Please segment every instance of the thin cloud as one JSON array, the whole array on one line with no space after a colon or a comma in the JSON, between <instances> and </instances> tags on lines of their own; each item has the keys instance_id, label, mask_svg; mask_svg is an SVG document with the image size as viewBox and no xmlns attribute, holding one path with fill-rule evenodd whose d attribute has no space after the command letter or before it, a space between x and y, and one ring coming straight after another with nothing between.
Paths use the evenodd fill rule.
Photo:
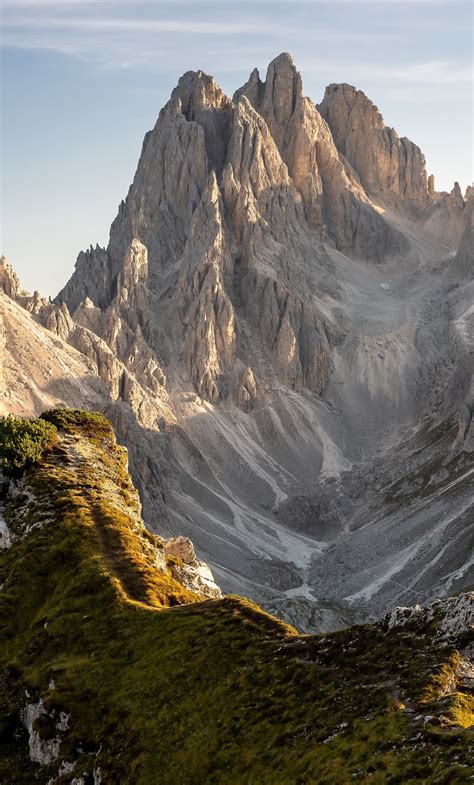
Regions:
<instances>
[{"instance_id":1,"label":"thin cloud","mask_svg":"<svg viewBox=\"0 0 474 785\"><path fill-rule=\"evenodd\" d=\"M472 67L468 66L460 66L455 63L447 61L432 61L418 64L403 68L393 69L391 77L403 81L411 81L420 83L443 84L447 84L472 81Z\"/></svg>"},{"instance_id":2,"label":"thin cloud","mask_svg":"<svg viewBox=\"0 0 474 785\"><path fill-rule=\"evenodd\" d=\"M36 18L22 18L14 17L4 21L4 27L79 30L93 32L121 31L128 32L162 32L185 33L211 35L238 34L255 32L254 25L217 22L204 22L181 20L163 20L108 18L58 17Z\"/></svg>"},{"instance_id":3,"label":"thin cloud","mask_svg":"<svg viewBox=\"0 0 474 785\"><path fill-rule=\"evenodd\" d=\"M206 35L250 35L260 38L261 32L258 20L243 24L231 21L205 22L176 19L146 19L107 17L19 17L11 16L3 22L4 28L33 30L69 31L114 33L118 32L131 33L150 33L163 32ZM271 22L266 25L266 36L279 35L288 39L297 37L299 40L308 38L313 41L330 42L344 42L363 43L371 40L371 34L366 32L337 30L321 28L312 30L296 25L271 24ZM398 40L401 34L393 32L379 33L379 38L386 40Z\"/></svg>"},{"instance_id":4,"label":"thin cloud","mask_svg":"<svg viewBox=\"0 0 474 785\"><path fill-rule=\"evenodd\" d=\"M472 83L472 67L468 64L464 64L453 61L431 61L409 64L402 67L388 67L375 64L367 65L355 64L341 64L340 60L336 62L324 61L317 62L311 61L300 65L300 70L307 73L311 72L335 74L344 69L350 72L352 81L365 79L372 82L387 81L418 84L447 85L458 83Z\"/></svg>"}]
</instances>

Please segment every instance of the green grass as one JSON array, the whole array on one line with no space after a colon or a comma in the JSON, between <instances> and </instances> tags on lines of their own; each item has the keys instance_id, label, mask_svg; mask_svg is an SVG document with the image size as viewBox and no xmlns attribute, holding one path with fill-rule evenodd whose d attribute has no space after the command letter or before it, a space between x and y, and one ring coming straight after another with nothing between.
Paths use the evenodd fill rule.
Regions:
<instances>
[{"instance_id":1,"label":"green grass","mask_svg":"<svg viewBox=\"0 0 474 785\"><path fill-rule=\"evenodd\" d=\"M61 759L76 762L75 775L100 767L104 785L344 785L348 783L470 783L469 733L454 725L467 717L469 697L463 690L450 696L451 728L426 728L403 711L409 704L421 715L431 713L456 665L456 652L441 648L433 639L433 623L387 630L383 623L317 636L300 636L250 602L237 597L203 601L153 565L153 552L162 542L139 526L139 502L127 473L123 450L117 446L109 423L99 416L63 413L46 415L60 431L59 444L26 475L25 484L37 499L26 508L21 496L9 503L6 514L17 540L0 558L0 668L0 744L0 780L3 784L45 782L57 775ZM64 711L71 717L57 762L43 769L29 761L26 735L19 716L27 701L25 689L33 701L41 696L49 713ZM42 716L35 727L45 739L57 733L55 723ZM25 527L43 520L45 524L23 536ZM71 782L73 774L53 782Z\"/></svg>"}]
</instances>

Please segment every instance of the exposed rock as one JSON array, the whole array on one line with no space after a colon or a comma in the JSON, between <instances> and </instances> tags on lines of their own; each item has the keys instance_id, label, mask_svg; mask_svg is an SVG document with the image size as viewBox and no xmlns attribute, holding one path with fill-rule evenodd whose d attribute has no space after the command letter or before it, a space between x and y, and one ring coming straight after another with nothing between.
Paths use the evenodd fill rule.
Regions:
<instances>
[{"instance_id":1,"label":"exposed rock","mask_svg":"<svg viewBox=\"0 0 474 785\"><path fill-rule=\"evenodd\" d=\"M198 395L216 404L223 397L227 397L229 388L228 373L234 360L235 346L235 313L225 290L225 284L230 275L231 263L222 224L222 209L220 196L214 172L212 173L199 205L193 217L188 242L184 250L182 271L179 279L175 303L177 332L183 343L183 356Z\"/></svg>"},{"instance_id":2,"label":"exposed rock","mask_svg":"<svg viewBox=\"0 0 474 785\"><path fill-rule=\"evenodd\" d=\"M22 721L28 732L29 738L29 748L30 758L32 762L45 766L49 765L58 757L62 740L59 736L47 739L43 739L40 734L35 728L35 723L41 716L53 721L54 716L47 713L42 698L36 703L31 703L26 705L22 712ZM58 731L62 731L67 729L67 715L62 715L55 724Z\"/></svg>"},{"instance_id":3,"label":"exposed rock","mask_svg":"<svg viewBox=\"0 0 474 785\"><path fill-rule=\"evenodd\" d=\"M244 371L241 377L237 395L237 400L243 411L249 412L252 408L257 395L257 387L254 375L251 368L247 367Z\"/></svg>"},{"instance_id":4,"label":"exposed rock","mask_svg":"<svg viewBox=\"0 0 474 785\"><path fill-rule=\"evenodd\" d=\"M5 256L0 256L0 289L2 289L7 296L13 299L17 299L22 292L19 280L11 265L9 263Z\"/></svg>"},{"instance_id":5,"label":"exposed rock","mask_svg":"<svg viewBox=\"0 0 474 785\"><path fill-rule=\"evenodd\" d=\"M204 562L197 559L193 543L188 537L179 536L164 541L163 546L167 555L177 558L182 564L172 564L171 569L172 575L186 587L192 591L207 597L220 597L222 594L220 587L216 584L210 567Z\"/></svg>"},{"instance_id":6,"label":"exposed rock","mask_svg":"<svg viewBox=\"0 0 474 785\"><path fill-rule=\"evenodd\" d=\"M400 138L394 129L386 127L378 109L363 92L348 84L332 84L327 87L323 101L318 108L330 127L336 146L355 169L363 186L369 193L379 196L394 197L398 206L405 206L413 211L414 204L418 203L422 208L428 204L428 187L424 156L419 148L405 137Z\"/></svg>"},{"instance_id":7,"label":"exposed rock","mask_svg":"<svg viewBox=\"0 0 474 785\"><path fill-rule=\"evenodd\" d=\"M3 516L1 506L0 508L0 549L7 549L11 547L11 534L6 521Z\"/></svg>"},{"instance_id":8,"label":"exposed rock","mask_svg":"<svg viewBox=\"0 0 474 785\"><path fill-rule=\"evenodd\" d=\"M179 558L186 564L193 563L196 559L196 555L193 543L188 537L178 536L164 542L164 549L168 555Z\"/></svg>"},{"instance_id":9,"label":"exposed rock","mask_svg":"<svg viewBox=\"0 0 474 785\"><path fill-rule=\"evenodd\" d=\"M207 156L211 167L220 173L226 156L226 148L233 107L232 102L222 91L213 78L201 71L196 72L190 71L181 77L176 88L172 92L171 99L180 99L181 109L187 120L196 122L204 131Z\"/></svg>"},{"instance_id":10,"label":"exposed rock","mask_svg":"<svg viewBox=\"0 0 474 785\"><path fill-rule=\"evenodd\" d=\"M474 633L474 593L465 593L454 597L438 600L427 607L419 605L410 608L398 607L388 614L385 620L389 629L410 624L414 621L418 624L425 624L433 619L435 626L435 636L440 640L447 640Z\"/></svg>"},{"instance_id":11,"label":"exposed rock","mask_svg":"<svg viewBox=\"0 0 474 785\"><path fill-rule=\"evenodd\" d=\"M59 306L51 304L42 312L42 320L46 328L57 335L64 340L67 341L71 332L74 328L74 322L65 303L63 303Z\"/></svg>"},{"instance_id":12,"label":"exposed rock","mask_svg":"<svg viewBox=\"0 0 474 785\"><path fill-rule=\"evenodd\" d=\"M434 193L431 198L432 205L428 216L423 225L426 232L433 238L447 246L453 248L457 248L465 223L465 204L459 184L456 181L451 192Z\"/></svg>"},{"instance_id":13,"label":"exposed rock","mask_svg":"<svg viewBox=\"0 0 474 785\"><path fill-rule=\"evenodd\" d=\"M222 596L221 590L216 584L211 570L207 564L195 559L192 563L185 563L182 565L172 565L171 571L174 578L184 585L189 590L208 598L217 598Z\"/></svg>"},{"instance_id":14,"label":"exposed rock","mask_svg":"<svg viewBox=\"0 0 474 785\"><path fill-rule=\"evenodd\" d=\"M452 264L453 272L457 275L463 277L472 277L474 269L474 196L471 196L466 204L464 212L464 228L458 250Z\"/></svg>"},{"instance_id":15,"label":"exposed rock","mask_svg":"<svg viewBox=\"0 0 474 785\"><path fill-rule=\"evenodd\" d=\"M357 175L339 154L329 127L313 103L303 95L301 78L289 54L282 54L269 65L265 82L261 84L257 72L253 72L248 83L235 94L234 98L245 94L265 120L281 154L288 167L289 175L302 197L308 222L322 237L323 228L340 250L368 260L381 261L387 257L407 250L406 242L397 230L387 224L373 208L361 186Z\"/></svg>"},{"instance_id":16,"label":"exposed rock","mask_svg":"<svg viewBox=\"0 0 474 785\"><path fill-rule=\"evenodd\" d=\"M76 262L75 273L57 298L60 303L65 301L63 294L67 290L69 307L72 313L86 297L90 297L92 301L101 306L106 304L111 294L111 280L110 259L107 251L97 245L93 249L92 244L88 250L80 252Z\"/></svg>"}]
</instances>

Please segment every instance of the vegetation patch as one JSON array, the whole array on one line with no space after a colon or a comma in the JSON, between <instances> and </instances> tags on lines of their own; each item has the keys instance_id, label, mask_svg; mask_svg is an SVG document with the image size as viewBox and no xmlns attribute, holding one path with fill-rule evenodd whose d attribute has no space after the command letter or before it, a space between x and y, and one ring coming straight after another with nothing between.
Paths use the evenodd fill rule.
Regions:
<instances>
[{"instance_id":1,"label":"vegetation patch","mask_svg":"<svg viewBox=\"0 0 474 785\"><path fill-rule=\"evenodd\" d=\"M458 726L468 722L468 694L460 682L447 694L460 661L455 646L436 641L435 621L416 620L390 630L386 623L359 626L329 634L299 637L295 630L261 611L254 603L235 596L203 601L174 580L167 564L155 565L162 541L142 528L138 498L127 473L125 455L107 421L62 411L46 419L60 430L58 444L25 473L20 485L25 491L8 503L5 514L14 537L12 547L0 555L0 726L0 780L3 785L32 782L61 785L83 775L88 783L99 770L104 785L260 785L342 785L349 783L454 785L471 782L472 749L470 732ZM42 698L45 711L33 726L41 739L60 739L59 756L43 768L29 759L28 735L21 719L26 702L35 703ZM426 716L443 711L449 717L447 727L425 723ZM74 766L69 774L58 775L63 761ZM63 714L70 719L58 729L57 718Z\"/></svg>"},{"instance_id":2,"label":"vegetation patch","mask_svg":"<svg viewBox=\"0 0 474 785\"><path fill-rule=\"evenodd\" d=\"M8 415L0 419L0 468L4 475L18 477L28 468L41 459L45 451L52 449L57 442L57 430L54 424L39 419L29 420Z\"/></svg>"},{"instance_id":3,"label":"vegetation patch","mask_svg":"<svg viewBox=\"0 0 474 785\"><path fill-rule=\"evenodd\" d=\"M113 429L109 420L101 412L91 412L79 409L56 408L56 409L49 410L40 415L39 422L46 422L52 424L59 430L70 433L75 433L79 432L87 436L91 439L108 438L113 438Z\"/></svg>"}]
</instances>

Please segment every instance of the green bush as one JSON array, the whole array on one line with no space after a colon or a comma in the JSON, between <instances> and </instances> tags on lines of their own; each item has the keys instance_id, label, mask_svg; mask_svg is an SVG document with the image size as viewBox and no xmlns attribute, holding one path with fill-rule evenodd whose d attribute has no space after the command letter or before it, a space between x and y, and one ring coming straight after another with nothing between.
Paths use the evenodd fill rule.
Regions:
<instances>
[{"instance_id":1,"label":"green bush","mask_svg":"<svg viewBox=\"0 0 474 785\"><path fill-rule=\"evenodd\" d=\"M40 460L44 452L52 448L57 443L57 429L53 424L39 419L29 420L9 415L0 419L0 469L7 475L19 476L26 468Z\"/></svg>"},{"instance_id":2,"label":"green bush","mask_svg":"<svg viewBox=\"0 0 474 785\"><path fill-rule=\"evenodd\" d=\"M98 436L110 436L112 432L112 427L110 422L100 412L92 412L79 409L57 408L43 412L40 416L40 419L53 424L60 430L68 432L80 430Z\"/></svg>"}]
</instances>

